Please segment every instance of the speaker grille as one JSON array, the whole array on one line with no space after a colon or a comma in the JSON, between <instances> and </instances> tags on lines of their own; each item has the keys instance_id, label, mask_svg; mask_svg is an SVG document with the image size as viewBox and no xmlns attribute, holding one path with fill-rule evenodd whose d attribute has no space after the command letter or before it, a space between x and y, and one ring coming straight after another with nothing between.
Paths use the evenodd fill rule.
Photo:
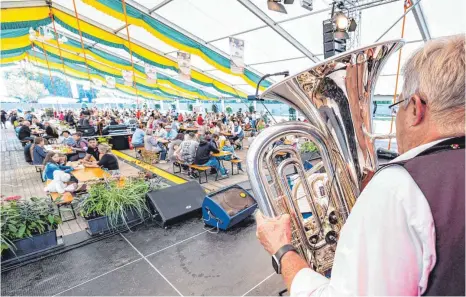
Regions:
<instances>
[{"instance_id":1,"label":"speaker grille","mask_svg":"<svg viewBox=\"0 0 466 297\"><path fill-rule=\"evenodd\" d=\"M231 217L235 215L239 212L255 204L255 200L245 191L241 189L237 188L231 188L214 195L210 198L222 207L221 208Z\"/></svg>"}]
</instances>

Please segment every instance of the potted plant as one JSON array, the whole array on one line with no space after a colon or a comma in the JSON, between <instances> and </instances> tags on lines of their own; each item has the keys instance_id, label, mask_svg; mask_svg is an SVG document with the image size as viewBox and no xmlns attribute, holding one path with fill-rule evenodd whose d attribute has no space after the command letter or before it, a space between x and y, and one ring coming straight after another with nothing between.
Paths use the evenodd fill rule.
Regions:
<instances>
[{"instance_id":1,"label":"potted plant","mask_svg":"<svg viewBox=\"0 0 466 297\"><path fill-rule=\"evenodd\" d=\"M79 206L81 215L87 220L88 226L88 231L91 235L98 234L114 229L122 227L128 227L133 223L144 219L149 212L146 203L146 194L149 190L149 186L143 179L139 179L117 180L95 184L90 187L88 197L81 201Z\"/></svg>"},{"instance_id":2,"label":"potted plant","mask_svg":"<svg viewBox=\"0 0 466 297\"><path fill-rule=\"evenodd\" d=\"M217 113L218 113L218 106L216 104L212 104L212 112Z\"/></svg>"},{"instance_id":3,"label":"potted plant","mask_svg":"<svg viewBox=\"0 0 466 297\"><path fill-rule=\"evenodd\" d=\"M307 161L316 159L320 158L320 155L318 151L317 147L314 143L310 141L307 141L302 144L301 145L299 150L303 161Z\"/></svg>"},{"instance_id":4,"label":"potted plant","mask_svg":"<svg viewBox=\"0 0 466 297\"><path fill-rule=\"evenodd\" d=\"M193 105L192 104L188 104L188 111L192 112L193 110Z\"/></svg>"},{"instance_id":5,"label":"potted plant","mask_svg":"<svg viewBox=\"0 0 466 297\"><path fill-rule=\"evenodd\" d=\"M251 105L249 105L249 112L252 113L254 112L254 107L251 103Z\"/></svg>"},{"instance_id":6,"label":"potted plant","mask_svg":"<svg viewBox=\"0 0 466 297\"><path fill-rule=\"evenodd\" d=\"M56 212L53 206L49 199L45 197L41 198L33 197L28 200L20 200L19 196L6 198L2 201L0 210L1 216L1 249L2 261L27 255L49 249L57 245L56 229L61 222L61 218Z\"/></svg>"},{"instance_id":7,"label":"potted plant","mask_svg":"<svg viewBox=\"0 0 466 297\"><path fill-rule=\"evenodd\" d=\"M159 104L155 104L155 108L156 110L160 110L161 109L161 105Z\"/></svg>"},{"instance_id":8,"label":"potted plant","mask_svg":"<svg viewBox=\"0 0 466 297\"><path fill-rule=\"evenodd\" d=\"M228 115L231 115L233 111L231 107L229 106L228 105L225 109Z\"/></svg>"}]
</instances>

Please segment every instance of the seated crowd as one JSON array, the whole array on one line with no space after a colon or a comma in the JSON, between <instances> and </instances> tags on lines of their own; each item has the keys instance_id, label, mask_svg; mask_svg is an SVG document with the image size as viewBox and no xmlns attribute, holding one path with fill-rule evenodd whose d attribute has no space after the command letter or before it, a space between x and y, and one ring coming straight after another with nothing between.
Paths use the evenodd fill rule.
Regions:
<instances>
[{"instance_id":1,"label":"seated crowd","mask_svg":"<svg viewBox=\"0 0 466 297\"><path fill-rule=\"evenodd\" d=\"M36 165L43 165L44 179L53 179L53 171L57 170L68 171L73 169L65 167L67 161L77 161L85 167L101 167L114 173L118 171L118 162L116 157L111 154L110 148L104 145L97 145L97 141L91 137L86 140L79 131L79 127L93 127L98 135L102 135L104 128L110 125L125 125L133 128L131 143L133 147L157 155L156 161L161 163L174 162L181 164L185 171L190 177L195 177L195 172L191 171L188 165L210 166L213 172L217 171L223 176L229 175L227 171L219 160L230 160L238 158L235 153L235 149L241 149L243 145L242 141L247 130L253 135L263 130L267 125L267 118L253 112L240 112L228 117L225 113L183 113L173 110L163 113L156 110L101 110L97 108L83 108L77 112L71 110L57 112L53 112L53 116L43 114L39 116L29 111L20 117L16 111L5 114L5 118L9 118L19 139L24 145L26 162ZM46 145L51 143L70 148L71 152L63 153L52 150ZM230 153L215 157L211 154L218 154L223 151ZM237 169L242 170L240 162ZM76 127L79 132L73 132Z\"/></svg>"}]
</instances>

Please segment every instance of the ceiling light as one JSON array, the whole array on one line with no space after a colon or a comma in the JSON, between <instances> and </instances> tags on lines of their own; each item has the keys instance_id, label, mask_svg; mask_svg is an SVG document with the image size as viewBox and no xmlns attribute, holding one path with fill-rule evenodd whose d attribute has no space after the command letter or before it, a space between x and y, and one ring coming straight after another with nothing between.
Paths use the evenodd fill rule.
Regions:
<instances>
[{"instance_id":1,"label":"ceiling light","mask_svg":"<svg viewBox=\"0 0 466 297\"><path fill-rule=\"evenodd\" d=\"M335 15L335 21L336 29L340 31L346 31L347 27L348 29L349 22L348 17L342 13L339 13Z\"/></svg>"},{"instance_id":2,"label":"ceiling light","mask_svg":"<svg viewBox=\"0 0 466 297\"><path fill-rule=\"evenodd\" d=\"M279 3L280 0L267 0L268 9L274 11L282 13L287 14L287 12L283 4Z\"/></svg>"}]
</instances>

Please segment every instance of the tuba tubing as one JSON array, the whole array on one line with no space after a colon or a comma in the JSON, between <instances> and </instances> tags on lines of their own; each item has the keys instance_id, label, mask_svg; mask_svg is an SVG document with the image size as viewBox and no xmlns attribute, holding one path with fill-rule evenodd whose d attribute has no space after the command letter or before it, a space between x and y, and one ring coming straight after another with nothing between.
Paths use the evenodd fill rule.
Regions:
<instances>
[{"instance_id":1,"label":"tuba tubing","mask_svg":"<svg viewBox=\"0 0 466 297\"><path fill-rule=\"evenodd\" d=\"M332 267L334 254L339 233L364 186L378 167L375 142L380 139L393 138L394 134L385 135L373 133L372 112L372 95L378 78L382 68L392 54L404 45L404 41L400 39L378 43L338 55L274 84L261 95L262 99L278 100L296 109L309 122L292 121L276 124L262 131L250 145L247 155L247 171L254 196L264 216L273 217L286 213L291 216L293 243L299 252L318 273L327 274ZM305 171L300 153L289 145L281 145L273 148L274 141L289 135L306 138L314 143L319 151L326 176L320 184L320 196L308 181L312 174ZM305 197L295 197L288 181L287 170L290 166L295 168ZM305 219L298 205L298 199L307 199L300 201L308 202L311 215ZM317 204L318 199L328 199L328 204ZM322 205L328 205L329 214L321 208L317 210ZM277 156L292 156L284 160Z\"/></svg>"}]
</instances>

